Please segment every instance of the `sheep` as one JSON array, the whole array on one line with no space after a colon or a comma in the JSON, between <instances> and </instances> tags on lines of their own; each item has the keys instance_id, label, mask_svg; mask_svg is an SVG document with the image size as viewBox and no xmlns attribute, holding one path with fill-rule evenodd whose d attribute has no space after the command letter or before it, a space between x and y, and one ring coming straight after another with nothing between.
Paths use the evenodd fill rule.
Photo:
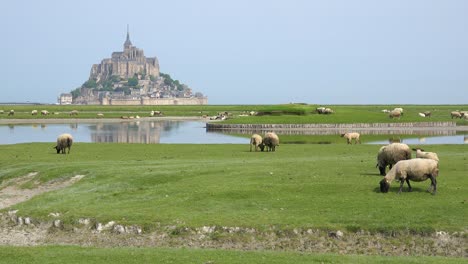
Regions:
<instances>
[{"instance_id":1,"label":"sheep","mask_svg":"<svg viewBox=\"0 0 468 264\"><path fill-rule=\"evenodd\" d=\"M15 112L14 110L10 110L8 116L13 116Z\"/></svg>"},{"instance_id":2,"label":"sheep","mask_svg":"<svg viewBox=\"0 0 468 264\"><path fill-rule=\"evenodd\" d=\"M391 144L381 147L377 155L377 163L376 167L379 167L380 175L384 176L387 165L389 165L390 170L394 164L401 160L411 159L411 150L408 145L401 143L391 143Z\"/></svg>"},{"instance_id":3,"label":"sheep","mask_svg":"<svg viewBox=\"0 0 468 264\"><path fill-rule=\"evenodd\" d=\"M32 110L31 113L31 115L37 115L38 113L38 111L36 110Z\"/></svg>"},{"instance_id":4,"label":"sheep","mask_svg":"<svg viewBox=\"0 0 468 264\"><path fill-rule=\"evenodd\" d=\"M422 117L426 117L427 116L423 113L418 113L418 115Z\"/></svg>"},{"instance_id":5,"label":"sheep","mask_svg":"<svg viewBox=\"0 0 468 264\"><path fill-rule=\"evenodd\" d=\"M267 147L267 151L272 151L274 152L276 148L276 146L279 146L279 137L273 132L269 132L267 133L266 133L263 139L263 145Z\"/></svg>"},{"instance_id":6,"label":"sheep","mask_svg":"<svg viewBox=\"0 0 468 264\"><path fill-rule=\"evenodd\" d=\"M347 144L352 144L352 141L354 138L355 144L359 143L360 145L360 134L356 132L348 132L340 135L343 137L347 139Z\"/></svg>"},{"instance_id":7,"label":"sheep","mask_svg":"<svg viewBox=\"0 0 468 264\"><path fill-rule=\"evenodd\" d=\"M0 114L4 114L4 110L0 110Z\"/></svg>"},{"instance_id":8,"label":"sheep","mask_svg":"<svg viewBox=\"0 0 468 264\"><path fill-rule=\"evenodd\" d=\"M396 110L392 110L389 114L389 118L396 118L400 119L400 118L402 114L400 111Z\"/></svg>"},{"instance_id":9,"label":"sheep","mask_svg":"<svg viewBox=\"0 0 468 264\"><path fill-rule=\"evenodd\" d=\"M264 146L262 142L262 138L261 136L257 134L253 134L251 137L250 142L250 152L252 152L252 145L255 146L255 150L257 153L259 146L262 152L264 150Z\"/></svg>"},{"instance_id":10,"label":"sheep","mask_svg":"<svg viewBox=\"0 0 468 264\"><path fill-rule=\"evenodd\" d=\"M426 111L422 113L426 116L424 117L430 117L431 116L431 112L430 111Z\"/></svg>"},{"instance_id":11,"label":"sheep","mask_svg":"<svg viewBox=\"0 0 468 264\"><path fill-rule=\"evenodd\" d=\"M57 150L57 154L62 153L62 154L66 154L66 150L68 147L68 153L69 155L70 151L73 141L73 136L67 133L65 133L60 135L59 135L57 139L57 144L54 148Z\"/></svg>"},{"instance_id":12,"label":"sheep","mask_svg":"<svg viewBox=\"0 0 468 264\"><path fill-rule=\"evenodd\" d=\"M396 163L395 165L380 182L380 189L382 193L387 193L389 189L391 182L394 180L400 181L400 187L398 193L399 195L401 193L405 180L409 188L408 192L412 192L412 188L409 181L414 181L418 182L427 180L428 178L431 179L431 184L428 190L429 192L432 188L432 194L435 195L436 194L437 184L436 178L439 173L438 162L430 159L426 159L416 158L417 159L402 160Z\"/></svg>"},{"instance_id":13,"label":"sheep","mask_svg":"<svg viewBox=\"0 0 468 264\"><path fill-rule=\"evenodd\" d=\"M422 158L431 159L436 161L439 162L439 159L436 153L434 152L425 152L423 149L419 148L413 148L412 150L416 151L416 158Z\"/></svg>"},{"instance_id":14,"label":"sheep","mask_svg":"<svg viewBox=\"0 0 468 264\"><path fill-rule=\"evenodd\" d=\"M104 117L104 114L102 113L97 113L97 117L100 118Z\"/></svg>"},{"instance_id":15,"label":"sheep","mask_svg":"<svg viewBox=\"0 0 468 264\"><path fill-rule=\"evenodd\" d=\"M402 117L404 112L403 108L397 107L399 108L394 108L393 112L394 111L399 111L401 114Z\"/></svg>"},{"instance_id":16,"label":"sheep","mask_svg":"<svg viewBox=\"0 0 468 264\"><path fill-rule=\"evenodd\" d=\"M390 110L384 109L382 110L381 111L381 112L386 113L390 113Z\"/></svg>"},{"instance_id":17,"label":"sheep","mask_svg":"<svg viewBox=\"0 0 468 264\"><path fill-rule=\"evenodd\" d=\"M69 114L70 116L74 115L78 115L78 111L76 110L72 110Z\"/></svg>"},{"instance_id":18,"label":"sheep","mask_svg":"<svg viewBox=\"0 0 468 264\"><path fill-rule=\"evenodd\" d=\"M49 115L49 112L46 110L41 110L41 115Z\"/></svg>"},{"instance_id":19,"label":"sheep","mask_svg":"<svg viewBox=\"0 0 468 264\"><path fill-rule=\"evenodd\" d=\"M455 118L460 118L460 119L462 118L462 114L458 111L453 111L450 113L451 115L452 120L455 116Z\"/></svg>"}]
</instances>

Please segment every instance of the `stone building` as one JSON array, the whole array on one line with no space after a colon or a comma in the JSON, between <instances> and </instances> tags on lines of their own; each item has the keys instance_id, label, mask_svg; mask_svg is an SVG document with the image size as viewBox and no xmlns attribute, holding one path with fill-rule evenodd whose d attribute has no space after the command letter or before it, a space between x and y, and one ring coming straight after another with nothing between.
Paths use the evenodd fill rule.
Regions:
<instances>
[{"instance_id":1,"label":"stone building","mask_svg":"<svg viewBox=\"0 0 468 264\"><path fill-rule=\"evenodd\" d=\"M159 63L157 57L145 57L143 50L133 46L130 40L129 32L127 27L127 35L123 47L123 51L113 52L112 57L103 59L100 64L94 64L91 70L90 79L94 79L98 82L101 80L105 80L114 75L125 79L133 77L136 74L142 74L151 75L155 77L159 76Z\"/></svg>"},{"instance_id":2,"label":"stone building","mask_svg":"<svg viewBox=\"0 0 468 264\"><path fill-rule=\"evenodd\" d=\"M68 93L64 93L60 94L60 95L58 99L58 103L61 105L65 105L72 104L72 94Z\"/></svg>"}]
</instances>

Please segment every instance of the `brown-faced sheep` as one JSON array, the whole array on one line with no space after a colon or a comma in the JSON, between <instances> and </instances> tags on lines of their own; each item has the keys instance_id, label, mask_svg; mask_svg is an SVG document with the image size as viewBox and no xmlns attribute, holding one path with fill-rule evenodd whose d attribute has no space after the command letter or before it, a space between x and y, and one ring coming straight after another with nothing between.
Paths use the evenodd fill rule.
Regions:
<instances>
[{"instance_id":1,"label":"brown-faced sheep","mask_svg":"<svg viewBox=\"0 0 468 264\"><path fill-rule=\"evenodd\" d=\"M380 188L381 192L386 193L388 192L391 182L394 180L400 181L400 187L398 193L401 193L405 180L409 188L410 193L412 189L409 180L418 182L428 180L426 179L431 179L431 184L428 191L433 190L431 194L436 195L437 183L436 178L439 173L438 162L434 160L428 159L423 159L417 158L415 159L403 160L396 163L395 165L380 182Z\"/></svg>"},{"instance_id":2,"label":"brown-faced sheep","mask_svg":"<svg viewBox=\"0 0 468 264\"><path fill-rule=\"evenodd\" d=\"M418 148L413 148L414 151L416 151L416 158L420 158L431 159L436 161L439 162L439 159L437 154L433 152L426 152L422 149Z\"/></svg>"},{"instance_id":3,"label":"brown-faced sheep","mask_svg":"<svg viewBox=\"0 0 468 264\"><path fill-rule=\"evenodd\" d=\"M262 152L264 148L264 145L262 143L262 138L261 136L257 134L253 134L251 137L250 142L250 151L252 151L252 146L256 147L254 148L257 153L259 146Z\"/></svg>"},{"instance_id":4,"label":"brown-faced sheep","mask_svg":"<svg viewBox=\"0 0 468 264\"><path fill-rule=\"evenodd\" d=\"M274 152L276 148L276 146L279 146L279 137L273 132L269 132L267 133L266 133L263 139L263 144L267 149L267 151L272 151Z\"/></svg>"},{"instance_id":5,"label":"brown-faced sheep","mask_svg":"<svg viewBox=\"0 0 468 264\"><path fill-rule=\"evenodd\" d=\"M398 161L403 160L411 159L411 150L408 145L401 143L391 143L391 144L381 147L377 155L377 165L375 166L379 168L380 175L384 176L387 165L389 165L390 169L391 169L393 165L397 163Z\"/></svg>"},{"instance_id":6,"label":"brown-faced sheep","mask_svg":"<svg viewBox=\"0 0 468 264\"><path fill-rule=\"evenodd\" d=\"M343 137L347 139L347 144L352 144L353 139L355 142L355 144L360 144L360 134L356 132L349 132L347 133L341 134L341 137Z\"/></svg>"},{"instance_id":7,"label":"brown-faced sheep","mask_svg":"<svg viewBox=\"0 0 468 264\"><path fill-rule=\"evenodd\" d=\"M69 155L70 151L73 141L73 136L67 133L65 133L60 135L59 135L57 139L57 144L54 148L57 150L57 154L62 153L62 154L66 154L66 150L68 147L68 153Z\"/></svg>"}]
</instances>

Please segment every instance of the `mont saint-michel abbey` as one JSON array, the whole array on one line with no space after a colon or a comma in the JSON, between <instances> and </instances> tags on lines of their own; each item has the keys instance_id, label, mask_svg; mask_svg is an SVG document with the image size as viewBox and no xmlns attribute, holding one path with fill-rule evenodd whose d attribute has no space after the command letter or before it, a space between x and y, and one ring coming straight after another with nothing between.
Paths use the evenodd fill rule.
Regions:
<instances>
[{"instance_id":1,"label":"mont saint-michel abbey","mask_svg":"<svg viewBox=\"0 0 468 264\"><path fill-rule=\"evenodd\" d=\"M106 58L102 60L100 64L96 64L92 65L89 79L80 87L69 93L61 94L58 99L60 104L70 104L115 105L200 105L207 104L207 98L199 92L194 93L189 86L181 83L177 80L173 80L169 74L160 73L159 63L157 57L146 57L143 50L136 47L131 43L129 29L123 46L123 51L117 51L112 53L111 58Z\"/></svg>"}]
</instances>

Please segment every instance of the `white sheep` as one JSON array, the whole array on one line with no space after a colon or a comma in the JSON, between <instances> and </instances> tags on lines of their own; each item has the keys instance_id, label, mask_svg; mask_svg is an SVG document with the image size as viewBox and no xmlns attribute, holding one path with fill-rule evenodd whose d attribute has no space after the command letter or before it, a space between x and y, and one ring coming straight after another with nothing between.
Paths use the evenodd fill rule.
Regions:
<instances>
[{"instance_id":1,"label":"white sheep","mask_svg":"<svg viewBox=\"0 0 468 264\"><path fill-rule=\"evenodd\" d=\"M253 134L251 137L250 142L250 153L252 150L252 146L256 147L254 148L257 153L259 146L262 152L264 148L264 145L262 143L262 138L261 136L257 134Z\"/></svg>"},{"instance_id":2,"label":"white sheep","mask_svg":"<svg viewBox=\"0 0 468 264\"><path fill-rule=\"evenodd\" d=\"M8 116L13 116L15 112L13 109L11 111L10 109Z\"/></svg>"},{"instance_id":3,"label":"white sheep","mask_svg":"<svg viewBox=\"0 0 468 264\"><path fill-rule=\"evenodd\" d=\"M453 111L451 112L451 116L452 120L454 118L460 118L460 120L463 116L462 113L461 113L458 111Z\"/></svg>"},{"instance_id":4,"label":"white sheep","mask_svg":"<svg viewBox=\"0 0 468 264\"><path fill-rule=\"evenodd\" d=\"M399 107L395 108L394 107L394 111L399 111L401 114L402 116L404 112L403 108Z\"/></svg>"},{"instance_id":5,"label":"white sheep","mask_svg":"<svg viewBox=\"0 0 468 264\"><path fill-rule=\"evenodd\" d=\"M49 115L49 111L45 110L41 110L41 115Z\"/></svg>"},{"instance_id":6,"label":"white sheep","mask_svg":"<svg viewBox=\"0 0 468 264\"><path fill-rule=\"evenodd\" d=\"M104 114L102 113L97 113L97 117L100 118L104 117Z\"/></svg>"},{"instance_id":7,"label":"white sheep","mask_svg":"<svg viewBox=\"0 0 468 264\"><path fill-rule=\"evenodd\" d=\"M402 114L400 111L396 110L392 110L389 114L389 118L396 118L400 119L400 118Z\"/></svg>"},{"instance_id":8,"label":"white sheep","mask_svg":"<svg viewBox=\"0 0 468 264\"><path fill-rule=\"evenodd\" d=\"M78 115L78 111L76 110L72 110L69 114L70 116L74 115Z\"/></svg>"},{"instance_id":9,"label":"white sheep","mask_svg":"<svg viewBox=\"0 0 468 264\"><path fill-rule=\"evenodd\" d=\"M276 146L279 146L279 137L273 132L269 132L265 134L262 144L267 147L267 151L272 151L274 152L276 148Z\"/></svg>"},{"instance_id":10,"label":"white sheep","mask_svg":"<svg viewBox=\"0 0 468 264\"><path fill-rule=\"evenodd\" d=\"M427 116L423 113L419 113L417 114L421 117L425 117Z\"/></svg>"},{"instance_id":11,"label":"white sheep","mask_svg":"<svg viewBox=\"0 0 468 264\"><path fill-rule=\"evenodd\" d=\"M429 192L432 188L432 194L435 195L436 194L437 184L436 178L439 173L438 162L434 160L429 159L425 159L415 158L417 159L402 160L396 163L395 165L380 182L380 188L381 192L386 193L388 192L391 182L394 180L400 181L400 186L398 194L402 192L403 185L405 180L409 188L410 193L412 189L409 180L418 182L428 180L426 179L431 179L431 184L428 190Z\"/></svg>"},{"instance_id":12,"label":"white sheep","mask_svg":"<svg viewBox=\"0 0 468 264\"><path fill-rule=\"evenodd\" d=\"M436 161L439 162L439 160L438 155L434 152L425 152L423 149L419 148L413 148L414 151L416 151L416 158L420 158L431 159Z\"/></svg>"},{"instance_id":13,"label":"white sheep","mask_svg":"<svg viewBox=\"0 0 468 264\"><path fill-rule=\"evenodd\" d=\"M354 140L356 145L358 142L360 145L360 134L356 132L348 132L340 135L343 137L347 139L347 144L352 144L353 138Z\"/></svg>"},{"instance_id":14,"label":"white sheep","mask_svg":"<svg viewBox=\"0 0 468 264\"><path fill-rule=\"evenodd\" d=\"M381 175L385 175L385 171L388 164L391 169L394 164L401 160L411 159L411 150L408 145L401 143L391 143L391 144L381 147L377 155L377 163L376 167L378 167Z\"/></svg>"},{"instance_id":15,"label":"white sheep","mask_svg":"<svg viewBox=\"0 0 468 264\"><path fill-rule=\"evenodd\" d=\"M68 153L69 155L70 151L73 141L73 136L67 133L65 133L60 135L59 135L57 139L57 144L54 148L57 150L57 154L62 153L62 154L66 154L66 150L68 147Z\"/></svg>"},{"instance_id":16,"label":"white sheep","mask_svg":"<svg viewBox=\"0 0 468 264\"><path fill-rule=\"evenodd\" d=\"M31 115L37 115L38 113L38 111L36 110L32 110L31 113Z\"/></svg>"}]
</instances>

